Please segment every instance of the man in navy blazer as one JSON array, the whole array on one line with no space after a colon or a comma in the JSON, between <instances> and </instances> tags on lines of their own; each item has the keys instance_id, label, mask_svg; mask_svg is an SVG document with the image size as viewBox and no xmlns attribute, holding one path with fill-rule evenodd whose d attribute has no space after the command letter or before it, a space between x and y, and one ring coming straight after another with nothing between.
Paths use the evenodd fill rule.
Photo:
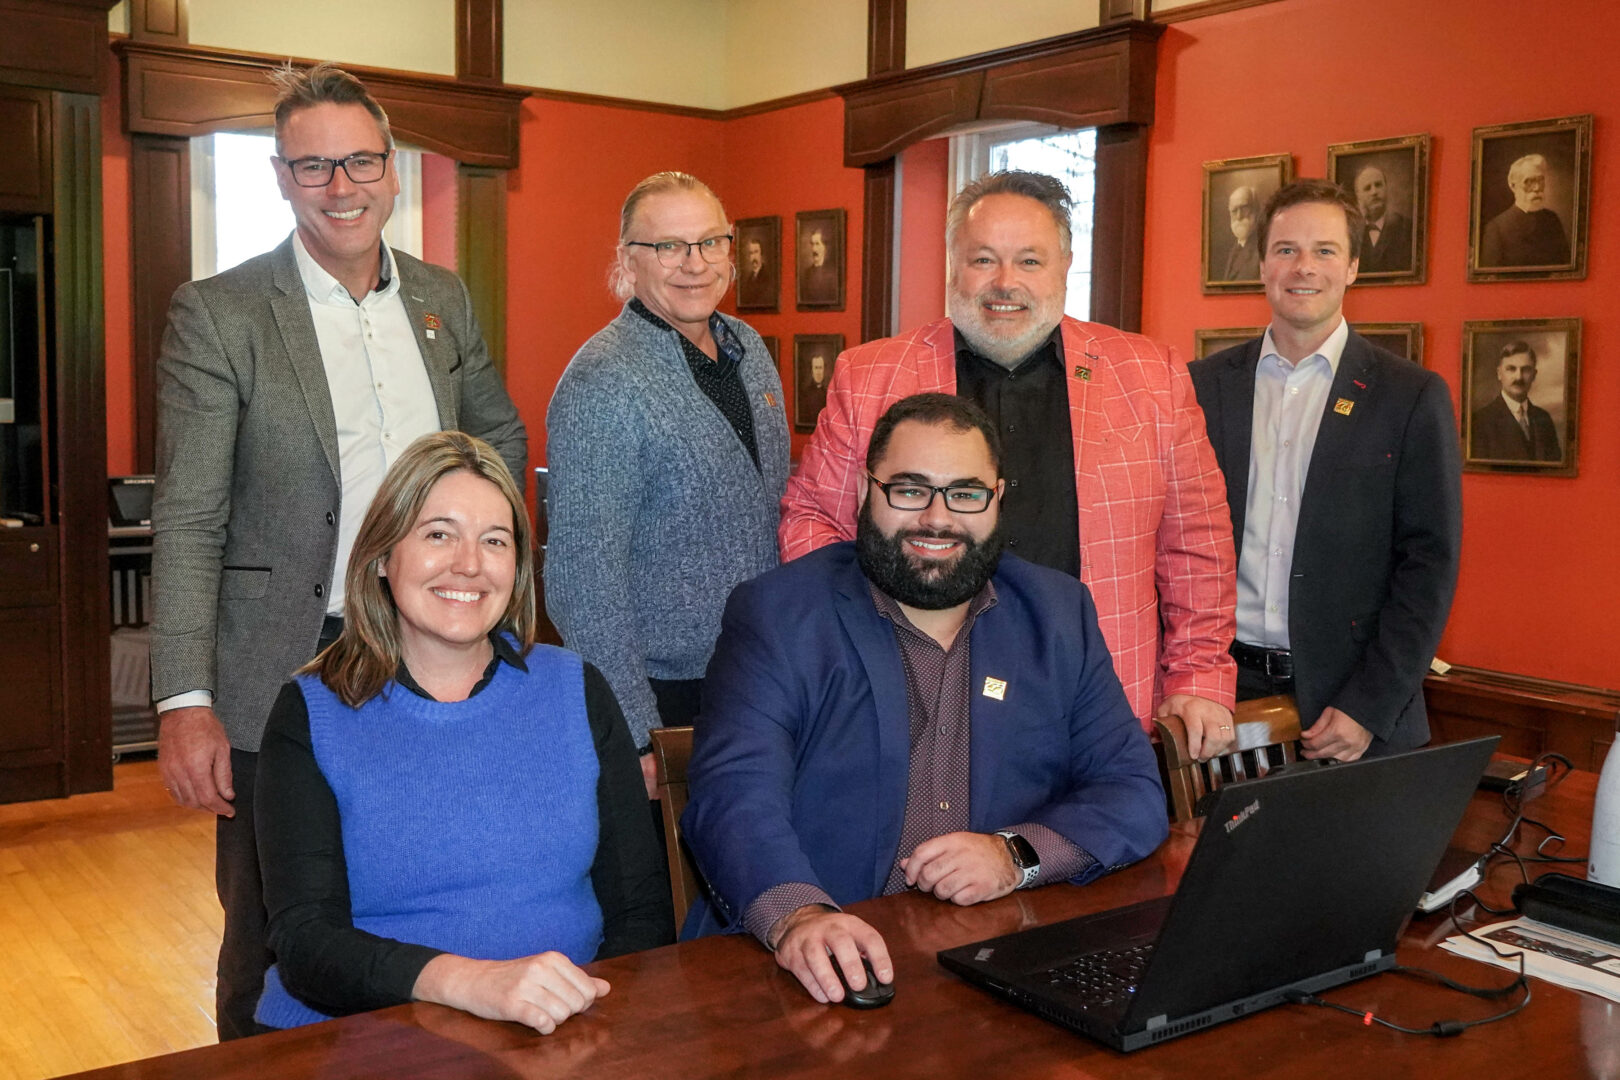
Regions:
<instances>
[{"instance_id":1,"label":"man in navy blazer","mask_svg":"<svg viewBox=\"0 0 1620 1080\"><path fill-rule=\"evenodd\" d=\"M1262 279L1274 315L1266 335L1188 365L1212 444L1224 475L1238 553L1238 699L1292 692L1299 708L1306 756L1345 760L1419 746L1429 739L1422 683L1449 613L1458 572L1461 530L1460 455L1449 390L1438 375L1374 346L1349 329L1342 312L1344 290L1356 277L1363 221L1355 202L1327 180L1302 180L1282 189L1268 202L1261 224Z\"/></svg>"},{"instance_id":2,"label":"man in navy blazer","mask_svg":"<svg viewBox=\"0 0 1620 1080\"><path fill-rule=\"evenodd\" d=\"M1127 702L1098 629L1090 592L1074 578L1001 553L999 454L995 430L975 404L953 395L920 394L896 402L874 428L855 542L827 546L735 588L706 679L689 773L691 801L682 820L688 843L712 891L687 919L686 935L743 930L755 934L819 1002L842 1000L835 961L855 990L864 989L863 954L881 982L893 981L892 964L878 931L838 906L913 887L962 906L1053 880L1084 882L1150 854L1168 833L1164 797L1151 747Z\"/></svg>"}]
</instances>

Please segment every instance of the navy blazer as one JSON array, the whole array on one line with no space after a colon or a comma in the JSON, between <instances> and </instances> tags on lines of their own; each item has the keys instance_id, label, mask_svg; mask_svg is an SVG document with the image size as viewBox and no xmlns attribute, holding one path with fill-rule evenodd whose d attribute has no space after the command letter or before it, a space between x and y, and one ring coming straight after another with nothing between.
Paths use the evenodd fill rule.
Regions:
<instances>
[{"instance_id":1,"label":"navy blazer","mask_svg":"<svg viewBox=\"0 0 1620 1080\"><path fill-rule=\"evenodd\" d=\"M1338 707L1375 736L1369 754L1423 745L1429 736L1422 684L1447 619L1458 574L1461 538L1460 450L1449 390L1440 376L1378 347L1351 331L1331 386L1304 485L1294 543L1289 598L1289 631L1295 671L1295 695L1303 725L1311 726L1328 706ZM1188 365L1216 456L1225 476L1234 537L1240 556L1248 495L1255 377L1262 339L1254 339Z\"/></svg>"},{"instance_id":2,"label":"navy blazer","mask_svg":"<svg viewBox=\"0 0 1620 1080\"><path fill-rule=\"evenodd\" d=\"M746 905L772 886L795 881L818 885L842 905L879 895L897 857L908 787L910 736L905 677L892 625L877 612L851 542L826 546L737 587L730 597L706 680L689 771L690 801L682 820L686 840L712 892L711 904L695 904L683 936L739 929ZM971 631L970 828L985 833L1028 821L1049 826L1098 860L1075 881L1087 880L1149 855L1168 834L1165 801L1151 745L1130 709L1099 631L1090 592L1074 578L1005 554L993 580L997 602L978 616ZM981 692L987 676L1007 684L1000 701Z\"/></svg>"}]
</instances>

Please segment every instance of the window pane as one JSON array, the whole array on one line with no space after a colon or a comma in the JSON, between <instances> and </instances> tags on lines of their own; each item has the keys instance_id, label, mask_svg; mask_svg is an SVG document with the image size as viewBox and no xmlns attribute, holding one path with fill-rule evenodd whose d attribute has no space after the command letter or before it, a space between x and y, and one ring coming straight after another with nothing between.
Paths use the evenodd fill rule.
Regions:
<instances>
[{"instance_id":1,"label":"window pane","mask_svg":"<svg viewBox=\"0 0 1620 1080\"><path fill-rule=\"evenodd\" d=\"M292 211L280 194L270 159L275 153L274 138L269 135L221 133L214 135L215 273L223 271L281 244L294 227Z\"/></svg>"},{"instance_id":2,"label":"window pane","mask_svg":"<svg viewBox=\"0 0 1620 1080\"><path fill-rule=\"evenodd\" d=\"M1096 187L1096 133L1094 128L1056 133L1045 136L995 142L990 145L989 171L1022 170L1043 173L1061 180L1067 188L1073 203L1071 223L1073 259L1067 285L1066 314L1082 320L1089 318L1092 256L1092 236Z\"/></svg>"}]
</instances>

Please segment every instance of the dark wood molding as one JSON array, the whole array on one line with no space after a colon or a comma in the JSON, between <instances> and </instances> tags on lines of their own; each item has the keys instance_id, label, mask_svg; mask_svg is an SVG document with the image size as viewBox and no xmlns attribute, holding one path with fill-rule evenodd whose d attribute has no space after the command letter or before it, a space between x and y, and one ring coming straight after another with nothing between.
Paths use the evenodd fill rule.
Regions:
<instances>
[{"instance_id":1,"label":"dark wood molding","mask_svg":"<svg viewBox=\"0 0 1620 1080\"><path fill-rule=\"evenodd\" d=\"M1443 742L1489 734L1501 735L1500 752L1532 759L1544 752L1558 752L1569 758L1577 769L1600 770L1620 724L1620 691L1455 665L1444 675L1431 674L1425 679L1424 690L1433 740Z\"/></svg>"},{"instance_id":2,"label":"dark wood molding","mask_svg":"<svg viewBox=\"0 0 1620 1080\"><path fill-rule=\"evenodd\" d=\"M890 336L894 331L893 325L897 223L896 210L897 180L896 158L891 158L865 167L862 263L861 333L863 342Z\"/></svg>"},{"instance_id":3,"label":"dark wood molding","mask_svg":"<svg viewBox=\"0 0 1620 1080\"><path fill-rule=\"evenodd\" d=\"M916 142L972 120L1031 120L1071 127L1153 123L1156 43L1164 28L1143 22L1130 22L1076 33L933 65L877 76L833 88L846 100L845 164L855 168L891 157Z\"/></svg>"},{"instance_id":4,"label":"dark wood molding","mask_svg":"<svg viewBox=\"0 0 1620 1080\"><path fill-rule=\"evenodd\" d=\"M122 39L113 46L124 63L125 127L130 133L191 137L223 130L270 128L275 91L265 75L284 61L278 57L194 46L172 46ZM510 169L518 165L521 104L528 92L518 88L464 83L452 78L357 66L345 67L363 81L388 114L396 138L469 165Z\"/></svg>"},{"instance_id":5,"label":"dark wood molding","mask_svg":"<svg viewBox=\"0 0 1620 1080\"><path fill-rule=\"evenodd\" d=\"M155 371L170 302L175 290L192 276L189 138L138 134L131 137L130 180L131 192L132 310L136 472L147 473L155 469Z\"/></svg>"},{"instance_id":6,"label":"dark wood molding","mask_svg":"<svg viewBox=\"0 0 1620 1080\"><path fill-rule=\"evenodd\" d=\"M497 371L505 374L507 233L506 224L506 171L462 165L457 170L457 263L459 274L466 284L490 354Z\"/></svg>"},{"instance_id":7,"label":"dark wood molding","mask_svg":"<svg viewBox=\"0 0 1620 1080\"><path fill-rule=\"evenodd\" d=\"M456 78L466 81L498 84L502 83L503 63L503 3L499 0L456 0Z\"/></svg>"},{"instance_id":8,"label":"dark wood molding","mask_svg":"<svg viewBox=\"0 0 1620 1080\"><path fill-rule=\"evenodd\" d=\"M1098 129L1093 237L1091 320L1129 331L1140 331L1141 322L1149 129L1138 125L1121 125Z\"/></svg>"},{"instance_id":9,"label":"dark wood molding","mask_svg":"<svg viewBox=\"0 0 1620 1080\"><path fill-rule=\"evenodd\" d=\"M1166 24L1226 13L1230 11L1277 2L1277 0L1203 0L1203 2L1188 5L1160 12L1150 10L1149 19L1156 23Z\"/></svg>"},{"instance_id":10,"label":"dark wood molding","mask_svg":"<svg viewBox=\"0 0 1620 1080\"><path fill-rule=\"evenodd\" d=\"M188 0L129 0L129 36L136 40L184 46L189 40Z\"/></svg>"},{"instance_id":11,"label":"dark wood molding","mask_svg":"<svg viewBox=\"0 0 1620 1080\"><path fill-rule=\"evenodd\" d=\"M102 266L100 100L96 95L57 94L54 111L54 330L56 379L58 499L61 542L61 630L64 713L67 727L66 794L112 788L106 462L105 344Z\"/></svg>"},{"instance_id":12,"label":"dark wood molding","mask_svg":"<svg viewBox=\"0 0 1620 1080\"><path fill-rule=\"evenodd\" d=\"M905 65L907 0L868 0L869 15L867 75L871 76L903 70Z\"/></svg>"},{"instance_id":13,"label":"dark wood molding","mask_svg":"<svg viewBox=\"0 0 1620 1080\"><path fill-rule=\"evenodd\" d=\"M49 214L52 207L52 175L51 134L52 96L51 91L8 86L0 97L0 144L6 151L0 158L0 210L20 213Z\"/></svg>"},{"instance_id":14,"label":"dark wood molding","mask_svg":"<svg viewBox=\"0 0 1620 1080\"><path fill-rule=\"evenodd\" d=\"M837 94L830 88L814 90L714 112L713 118L725 121L761 114L837 98Z\"/></svg>"},{"instance_id":15,"label":"dark wood molding","mask_svg":"<svg viewBox=\"0 0 1620 1080\"><path fill-rule=\"evenodd\" d=\"M103 92L109 11L117 0L0 0L0 82L76 93L97 94Z\"/></svg>"}]
</instances>

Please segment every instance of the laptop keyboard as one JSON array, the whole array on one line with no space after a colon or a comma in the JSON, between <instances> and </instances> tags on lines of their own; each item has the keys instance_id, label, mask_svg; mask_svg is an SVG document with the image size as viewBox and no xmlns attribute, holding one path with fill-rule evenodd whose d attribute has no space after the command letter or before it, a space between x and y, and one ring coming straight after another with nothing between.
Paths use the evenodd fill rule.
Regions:
<instances>
[{"instance_id":1,"label":"laptop keyboard","mask_svg":"<svg viewBox=\"0 0 1620 1080\"><path fill-rule=\"evenodd\" d=\"M1052 986L1072 996L1071 1003L1085 1009L1100 1009L1117 1005L1133 993L1155 945L1150 942L1132 947L1094 952L1048 970L1046 974Z\"/></svg>"}]
</instances>

